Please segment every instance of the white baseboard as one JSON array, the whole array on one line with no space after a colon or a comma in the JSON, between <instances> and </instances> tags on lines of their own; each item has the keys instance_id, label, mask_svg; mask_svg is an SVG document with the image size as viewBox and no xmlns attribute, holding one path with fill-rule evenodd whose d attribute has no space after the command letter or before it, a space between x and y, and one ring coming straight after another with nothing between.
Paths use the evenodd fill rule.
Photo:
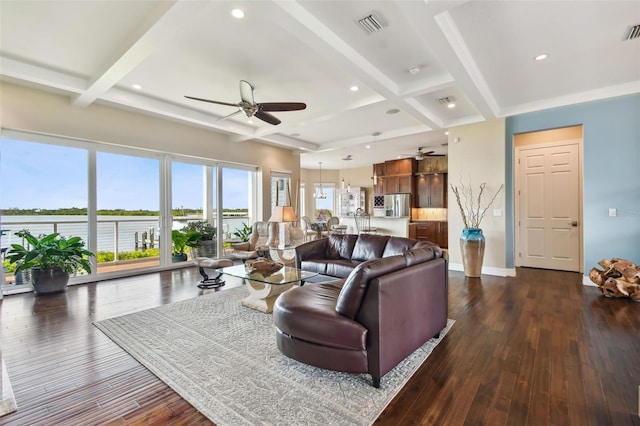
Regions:
<instances>
[{"instance_id":1,"label":"white baseboard","mask_svg":"<svg viewBox=\"0 0 640 426\"><path fill-rule=\"evenodd\" d=\"M498 276L503 277L516 276L516 272L515 268L502 268L488 267L482 266L481 274L487 275ZM463 272L464 268L462 264L453 263L449 263L449 270L455 271L459 271Z\"/></svg>"},{"instance_id":2,"label":"white baseboard","mask_svg":"<svg viewBox=\"0 0 640 426\"><path fill-rule=\"evenodd\" d=\"M591 281L587 275L583 275L583 285L588 286L598 287L597 286L597 285Z\"/></svg>"}]
</instances>

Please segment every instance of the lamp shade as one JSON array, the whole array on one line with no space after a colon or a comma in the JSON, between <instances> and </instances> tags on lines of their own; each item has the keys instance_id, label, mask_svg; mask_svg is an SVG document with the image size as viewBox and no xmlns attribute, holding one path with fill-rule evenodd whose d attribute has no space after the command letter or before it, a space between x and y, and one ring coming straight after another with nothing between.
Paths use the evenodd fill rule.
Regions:
<instances>
[{"instance_id":1,"label":"lamp shade","mask_svg":"<svg viewBox=\"0 0 640 426\"><path fill-rule=\"evenodd\" d=\"M285 222L294 222L298 220L292 206L276 206L268 222L276 222L280 223Z\"/></svg>"}]
</instances>

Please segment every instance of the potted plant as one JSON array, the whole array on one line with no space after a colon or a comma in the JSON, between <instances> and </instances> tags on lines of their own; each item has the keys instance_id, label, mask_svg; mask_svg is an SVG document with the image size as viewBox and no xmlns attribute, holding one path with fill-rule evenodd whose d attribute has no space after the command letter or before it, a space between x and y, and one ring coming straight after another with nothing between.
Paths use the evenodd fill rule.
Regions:
<instances>
[{"instance_id":1,"label":"potted plant","mask_svg":"<svg viewBox=\"0 0 640 426\"><path fill-rule=\"evenodd\" d=\"M193 222L189 222L186 226L182 228L182 232L187 234L188 240L188 245L191 249L191 255L192 259L199 257L208 257L213 258L217 257L216 228L206 221L195 221Z\"/></svg>"},{"instance_id":2,"label":"potted plant","mask_svg":"<svg viewBox=\"0 0 640 426\"><path fill-rule=\"evenodd\" d=\"M27 245L12 244L7 256L10 263L16 265L16 272L31 270L31 279L34 290L37 294L44 294L64 291L68 283L70 274L82 270L91 273L91 265L88 259L95 254L84 248L84 243L80 237L72 237L68 238L56 233L36 237L26 230L20 232L18 236L23 237Z\"/></svg>"},{"instance_id":3,"label":"potted plant","mask_svg":"<svg viewBox=\"0 0 640 426\"><path fill-rule=\"evenodd\" d=\"M252 227L246 223L243 223L243 227L239 229L236 230L233 234L236 238L240 239L243 242L248 242L249 240L250 235L252 232Z\"/></svg>"},{"instance_id":4,"label":"potted plant","mask_svg":"<svg viewBox=\"0 0 640 426\"><path fill-rule=\"evenodd\" d=\"M186 233L179 230L172 230L172 262L179 262L186 261L187 259L186 249L189 247L193 247L197 245L196 239L196 235L190 235Z\"/></svg>"}]
</instances>

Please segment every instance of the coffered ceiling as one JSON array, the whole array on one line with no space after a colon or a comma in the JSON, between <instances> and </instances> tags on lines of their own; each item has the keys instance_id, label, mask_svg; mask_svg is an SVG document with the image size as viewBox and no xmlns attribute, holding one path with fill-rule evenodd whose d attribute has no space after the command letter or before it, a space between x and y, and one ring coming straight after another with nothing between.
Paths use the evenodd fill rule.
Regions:
<instances>
[{"instance_id":1,"label":"coffered ceiling","mask_svg":"<svg viewBox=\"0 0 640 426\"><path fill-rule=\"evenodd\" d=\"M78 109L96 103L134 110L206 128L227 135L230 144L253 139L288 148L301 155L301 167L316 168L321 160L324 168L358 167L414 153L418 147L446 154L447 127L550 108L640 92L640 39L624 40L633 25L640 25L640 1L434 1L430 0L376 1L349 0L335 1L209 1L189 0L167 1L58 1L0 0L0 77L4 80L65 94ZM234 107L187 100L186 95L233 103L240 102L239 80L252 82L256 102L306 102L304 111L273 112L283 123L274 126L243 114L220 120L235 111ZM371 15L383 28L375 33L367 33L357 20ZM233 8L245 12L242 20L231 16ZM543 61L533 60L541 52L549 56ZM352 161L341 160L350 153Z\"/></svg>"}]
</instances>

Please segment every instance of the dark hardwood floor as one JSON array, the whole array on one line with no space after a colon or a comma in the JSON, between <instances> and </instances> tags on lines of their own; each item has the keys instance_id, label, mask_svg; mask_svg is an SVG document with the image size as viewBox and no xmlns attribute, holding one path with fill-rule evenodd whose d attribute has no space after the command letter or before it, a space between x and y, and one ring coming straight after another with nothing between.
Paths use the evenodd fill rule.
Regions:
<instances>
[{"instance_id":1,"label":"dark hardwood floor","mask_svg":"<svg viewBox=\"0 0 640 426\"><path fill-rule=\"evenodd\" d=\"M638 404L640 377L640 304L627 300L606 299L593 287L583 287L580 274L522 268L516 278L483 277L469 280L460 272L450 272L449 317L457 320L452 330L377 420L381 425L617 425L639 425ZM18 412L0 418L0 425L26 425L130 424L134 425L205 424L211 423L93 326L94 321L202 295L195 285L198 275L195 267L72 287L66 293L45 297L28 294L7 296L0 306L0 343L18 405ZM225 289L241 283L228 280Z\"/></svg>"}]
</instances>

